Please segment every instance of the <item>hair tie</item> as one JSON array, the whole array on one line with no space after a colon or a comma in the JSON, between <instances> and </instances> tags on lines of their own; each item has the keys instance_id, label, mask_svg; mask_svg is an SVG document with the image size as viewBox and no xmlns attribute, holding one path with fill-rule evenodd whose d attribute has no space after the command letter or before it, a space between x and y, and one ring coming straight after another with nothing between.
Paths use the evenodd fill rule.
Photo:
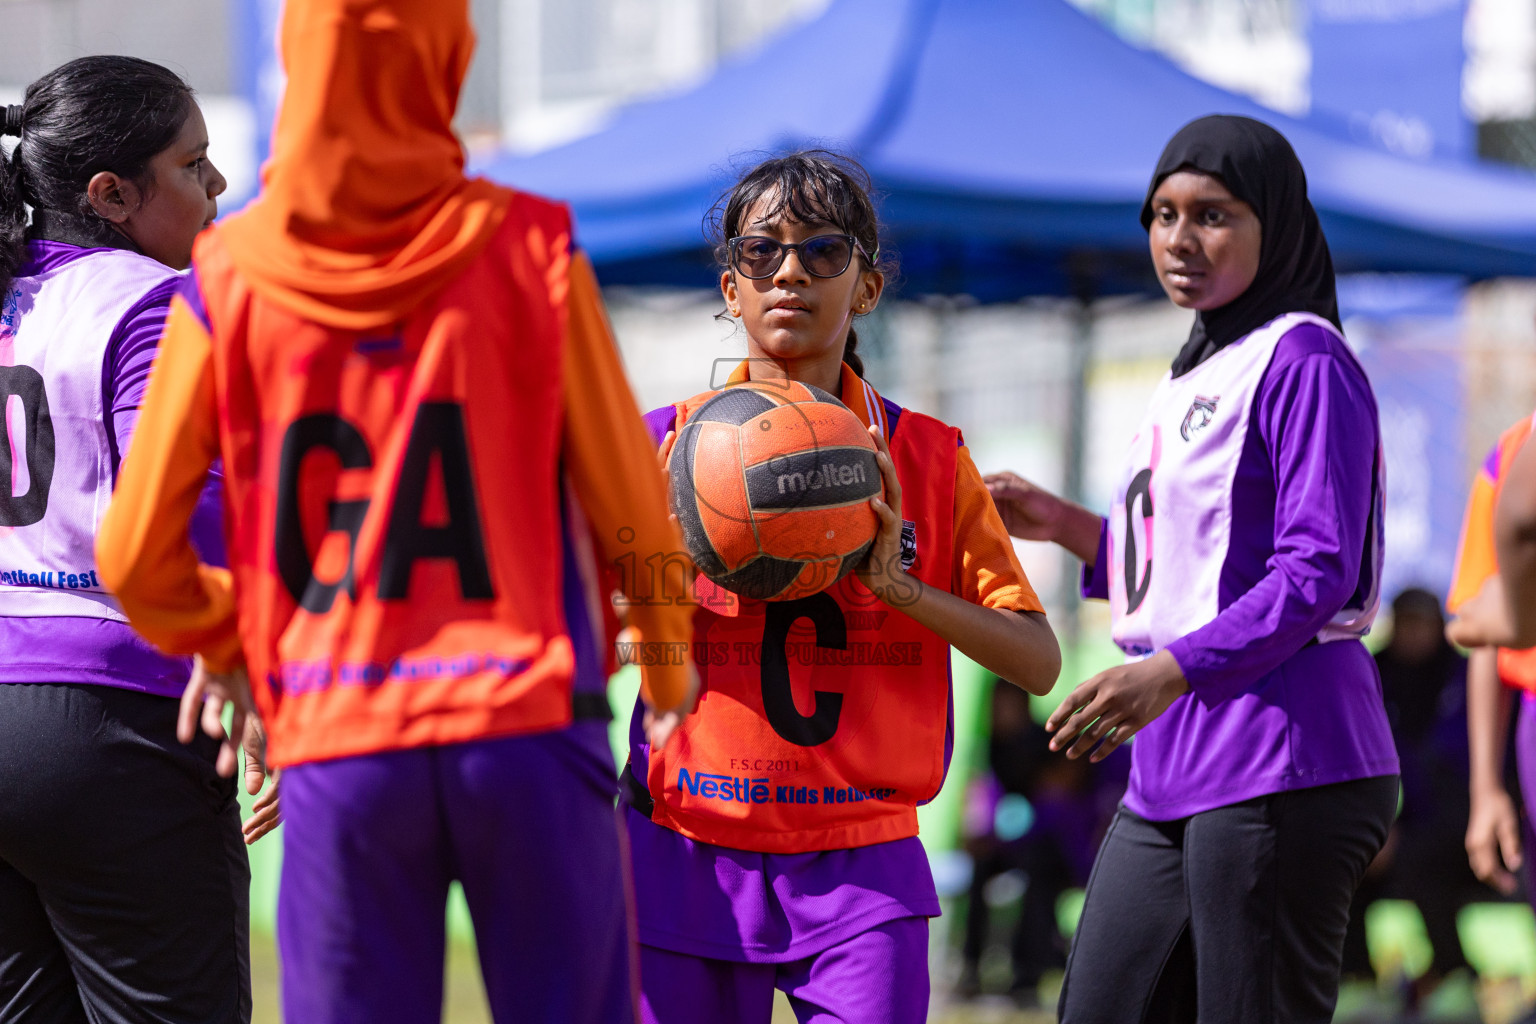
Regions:
<instances>
[{"instance_id":1,"label":"hair tie","mask_svg":"<svg viewBox=\"0 0 1536 1024\"><path fill-rule=\"evenodd\" d=\"M18 137L22 136L24 109L22 105L8 103L5 107L3 125L0 125L0 136L14 136Z\"/></svg>"}]
</instances>

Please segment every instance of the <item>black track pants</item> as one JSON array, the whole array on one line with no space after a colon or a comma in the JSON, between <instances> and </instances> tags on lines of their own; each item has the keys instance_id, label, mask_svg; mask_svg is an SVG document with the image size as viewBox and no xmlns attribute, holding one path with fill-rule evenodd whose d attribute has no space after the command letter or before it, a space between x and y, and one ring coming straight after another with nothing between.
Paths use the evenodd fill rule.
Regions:
<instances>
[{"instance_id":1,"label":"black track pants","mask_svg":"<svg viewBox=\"0 0 1536 1024\"><path fill-rule=\"evenodd\" d=\"M1206 1024L1326 1024L1332 1019L1352 895L1365 869L1384 842L1396 808L1398 777L1387 776L1273 794L1169 822L1148 821L1121 807L1099 851L1069 961L1059 1006L1061 1024L1159 1024L1197 1021Z\"/></svg>"},{"instance_id":2,"label":"black track pants","mask_svg":"<svg viewBox=\"0 0 1536 1024\"><path fill-rule=\"evenodd\" d=\"M101 686L65 684L2 684L0 688L0 1024L243 1024L250 1019L248 864L240 833L233 779L219 779L213 768L215 745L204 737L185 747L174 736L176 700Z\"/></svg>"}]
</instances>

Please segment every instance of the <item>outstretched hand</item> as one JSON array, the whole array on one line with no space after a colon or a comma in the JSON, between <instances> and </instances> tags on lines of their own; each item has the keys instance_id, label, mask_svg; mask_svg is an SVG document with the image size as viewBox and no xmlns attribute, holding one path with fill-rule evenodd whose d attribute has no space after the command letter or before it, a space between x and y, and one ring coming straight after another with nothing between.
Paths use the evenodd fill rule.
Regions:
<instances>
[{"instance_id":1,"label":"outstretched hand","mask_svg":"<svg viewBox=\"0 0 1536 1024\"><path fill-rule=\"evenodd\" d=\"M1033 541L1053 542L1063 547L1091 567L1097 558L1102 521L1099 516L1080 505L1053 494L1012 472L988 474L983 478L1004 525L1012 537Z\"/></svg>"},{"instance_id":2,"label":"outstretched hand","mask_svg":"<svg viewBox=\"0 0 1536 1024\"><path fill-rule=\"evenodd\" d=\"M192 742L200 723L204 734L222 742L215 764L218 774L226 778L234 775L249 720L255 718L256 712L246 671L243 666L226 673L209 670L201 656L194 658L194 667L181 699L177 725L177 738L184 744ZM221 720L226 703L233 708L232 729L226 733Z\"/></svg>"},{"instance_id":3,"label":"outstretched hand","mask_svg":"<svg viewBox=\"0 0 1536 1024\"><path fill-rule=\"evenodd\" d=\"M986 485L1005 527L1011 535L1021 539L1049 542L1057 540L1067 513L1066 504L1060 498L1012 472L1005 471L984 476L983 481Z\"/></svg>"},{"instance_id":4,"label":"outstretched hand","mask_svg":"<svg viewBox=\"0 0 1536 1024\"><path fill-rule=\"evenodd\" d=\"M1050 744L1052 750L1066 750L1067 758L1076 759L1092 751L1091 762L1098 762L1164 712L1176 698L1190 689L1177 660L1165 650L1142 660L1114 667L1098 674L1081 684L1058 706L1045 723L1046 730L1054 734Z\"/></svg>"}]
</instances>

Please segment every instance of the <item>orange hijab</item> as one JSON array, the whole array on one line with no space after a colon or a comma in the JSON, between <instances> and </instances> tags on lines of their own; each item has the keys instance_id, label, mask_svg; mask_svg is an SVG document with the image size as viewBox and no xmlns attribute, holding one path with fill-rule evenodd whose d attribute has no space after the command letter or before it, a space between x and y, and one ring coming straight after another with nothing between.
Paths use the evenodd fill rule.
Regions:
<instances>
[{"instance_id":1,"label":"orange hijab","mask_svg":"<svg viewBox=\"0 0 1536 1024\"><path fill-rule=\"evenodd\" d=\"M449 282L479 252L503 221L512 193L487 181L464 177L464 152L451 124L475 42L465 0L287 0L280 48L288 76L259 199L217 227L237 268L258 294L322 325L351 330L377 330L402 319L424 299Z\"/></svg>"}]
</instances>

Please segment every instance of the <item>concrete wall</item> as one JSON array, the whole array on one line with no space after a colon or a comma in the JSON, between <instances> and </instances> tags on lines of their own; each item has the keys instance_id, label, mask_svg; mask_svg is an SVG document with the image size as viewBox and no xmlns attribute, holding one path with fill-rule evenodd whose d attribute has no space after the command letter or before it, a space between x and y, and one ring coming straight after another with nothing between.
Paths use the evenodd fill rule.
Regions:
<instances>
[{"instance_id":1,"label":"concrete wall","mask_svg":"<svg viewBox=\"0 0 1536 1024\"><path fill-rule=\"evenodd\" d=\"M175 69L200 93L216 94L233 92L230 28L226 4L217 0L154 0L150 2L116 2L112 0L11 0L0 4L0 21L6 41L4 61L0 61L0 87L20 88L54 66L79 56L102 53L119 53L149 59Z\"/></svg>"}]
</instances>

